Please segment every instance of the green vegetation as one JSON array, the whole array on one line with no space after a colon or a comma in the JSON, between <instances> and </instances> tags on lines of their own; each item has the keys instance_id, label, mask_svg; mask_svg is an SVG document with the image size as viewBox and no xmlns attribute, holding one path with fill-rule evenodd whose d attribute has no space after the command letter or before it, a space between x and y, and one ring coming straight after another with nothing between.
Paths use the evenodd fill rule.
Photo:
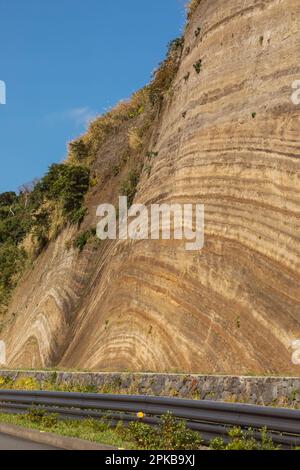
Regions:
<instances>
[{"instance_id":1,"label":"green vegetation","mask_svg":"<svg viewBox=\"0 0 300 470\"><path fill-rule=\"evenodd\" d=\"M124 427L118 432L123 436L125 440L133 441L136 447L140 449L151 450L198 450L202 442L200 434L187 428L185 421L174 418L170 413L168 413L160 418L159 424L156 426L152 426L145 424L142 422L133 422L126 428Z\"/></svg>"},{"instance_id":2,"label":"green vegetation","mask_svg":"<svg viewBox=\"0 0 300 470\"><path fill-rule=\"evenodd\" d=\"M133 376L130 385L119 376L115 377L108 376L106 380L99 386L95 385L92 381L84 384L74 378L74 381L60 381L56 371L48 371L47 377L43 380L38 380L33 376L27 376L27 374L21 371L17 379L13 379L9 376L0 376L0 389L44 390L79 392L105 393L130 395L145 393L145 389L141 390L139 376ZM185 391L183 395L171 387L163 392L169 396L178 396L182 398L188 398L197 400L202 399L217 399L216 393L212 390L205 395L201 394L196 390ZM273 401L270 406L275 407L282 407L294 409L299 409L298 399L299 394L296 389L291 392L289 396L282 396ZM224 401L230 403L251 403L250 396L241 394L235 395L228 395ZM148 387L148 394L158 396L162 396L153 389L152 384L150 380ZM175 370L171 370L170 373L178 373L183 375L182 371ZM184 379L187 383L192 379L187 375ZM254 373L246 372L245 376L254 376ZM72 372L70 369L60 369L60 371ZM153 333L153 328L150 326L148 334ZM105 325L107 329L110 321L106 320ZM259 402L257 403L262 405L265 403ZM73 372L79 372L74 369ZM97 238L97 242L101 242Z\"/></svg>"},{"instance_id":3,"label":"green vegetation","mask_svg":"<svg viewBox=\"0 0 300 470\"><path fill-rule=\"evenodd\" d=\"M137 168L137 169L132 170L129 172L127 176L121 183L120 191L122 196L126 196L128 199L128 205L129 207L133 204L134 198L136 194L141 172L141 168Z\"/></svg>"},{"instance_id":4,"label":"green vegetation","mask_svg":"<svg viewBox=\"0 0 300 470\"><path fill-rule=\"evenodd\" d=\"M120 420L115 427L112 423L109 412L101 419L87 418L83 420L65 420L56 414L51 414L41 407L32 407L24 415L0 414L0 422L17 425L46 432L52 432L59 435L73 437L115 446L124 449L149 450L198 450L202 443L201 435L197 432L188 429L184 420L175 418L172 414L168 413L160 418L157 426L151 426L142 422L145 416L143 412L138 413L140 419L127 425ZM210 450L252 450L269 451L280 450L279 446L275 445L264 427L261 431L261 441L259 442L254 439L252 430L244 432L237 426L229 431L229 442L225 443L222 438L217 438L211 441Z\"/></svg>"},{"instance_id":5,"label":"green vegetation","mask_svg":"<svg viewBox=\"0 0 300 470\"><path fill-rule=\"evenodd\" d=\"M2 317L5 314L12 292L16 285L21 273L26 265L27 255L21 244L30 228L31 222L30 218L26 212L26 202L25 195L21 194L18 196L13 192L0 194L0 313Z\"/></svg>"},{"instance_id":6,"label":"green vegetation","mask_svg":"<svg viewBox=\"0 0 300 470\"><path fill-rule=\"evenodd\" d=\"M61 205L64 215L69 222L77 222L78 218L78 212L82 213L82 205L84 197L89 187L90 171L87 167L74 165L59 164L55 164L50 167L48 172L36 186L31 194L31 199L33 203L39 207L47 202L54 202Z\"/></svg>"},{"instance_id":7,"label":"green vegetation","mask_svg":"<svg viewBox=\"0 0 300 470\"><path fill-rule=\"evenodd\" d=\"M69 152L71 156L72 154L72 159L80 163L85 161L88 156L89 152L89 142L85 142L87 141L83 137L79 137L79 138L69 143Z\"/></svg>"},{"instance_id":8,"label":"green vegetation","mask_svg":"<svg viewBox=\"0 0 300 470\"><path fill-rule=\"evenodd\" d=\"M31 243L34 247L33 251L35 255L39 254L49 241L56 236L64 225L68 222L75 224L81 223L87 211L83 206L84 198L89 186L89 169L85 167L76 165L56 164L50 167L46 175L38 182L22 187L19 194L12 192L0 194L0 314L4 315L13 292L31 254L26 251L24 243L26 238L31 237Z\"/></svg>"},{"instance_id":9,"label":"green vegetation","mask_svg":"<svg viewBox=\"0 0 300 470\"><path fill-rule=\"evenodd\" d=\"M96 237L96 228L85 231L77 236L73 243L73 247L79 249L80 253L81 252L90 240Z\"/></svg>"},{"instance_id":10,"label":"green vegetation","mask_svg":"<svg viewBox=\"0 0 300 470\"><path fill-rule=\"evenodd\" d=\"M0 376L0 389L6 389L29 390L37 390L60 391L69 392L92 393L98 393L103 392L98 387L92 384L68 383L56 384L57 376L56 372L53 372L52 376L48 380L41 383L33 377L21 376L14 380L10 377Z\"/></svg>"},{"instance_id":11,"label":"green vegetation","mask_svg":"<svg viewBox=\"0 0 300 470\"><path fill-rule=\"evenodd\" d=\"M140 422L131 423L127 428L120 420L116 427L112 426L109 414L100 420L88 418L84 420L60 420L56 414L48 414L42 407L38 408L31 408L25 415L0 414L0 422L5 423L14 424L32 429L36 429L46 432L53 432L60 435L74 437L104 444L112 445L124 449L159 450L197 450L201 444L201 438L199 434L188 429L184 421L175 419L169 414L162 416L158 425L153 427Z\"/></svg>"},{"instance_id":12,"label":"green vegetation","mask_svg":"<svg viewBox=\"0 0 300 470\"><path fill-rule=\"evenodd\" d=\"M197 74L200 74L202 66L202 61L200 58L193 66Z\"/></svg>"},{"instance_id":13,"label":"green vegetation","mask_svg":"<svg viewBox=\"0 0 300 470\"><path fill-rule=\"evenodd\" d=\"M93 429L102 427L109 439L113 439L117 442L130 443L128 448L176 450L176 449L189 450L198 448L201 444L201 435L188 429L184 421L175 418L170 414L162 416L157 426L150 426L143 422L144 415L142 411L140 420L125 427L120 422L116 429L112 429L109 417L101 421L86 420L83 424L84 428L80 428L80 423L76 421L66 423L46 414L42 408L33 408L25 416L0 415L0 422L9 422L8 419L13 419L15 423L30 427L56 432L60 434L73 436L105 443L111 443L111 441L104 440L101 432L91 433ZM57 373L53 372L47 381L40 382L33 377L19 376L16 380L10 377L0 376L0 389L39 390L45 390L88 393L125 393L136 394L140 393L138 387L131 389L122 390L122 383L120 377L116 377L114 383L110 382L100 387L93 384L71 383L57 383ZM223 438L217 438L211 441L210 446L212 450L278 450L281 448L275 445L269 435L266 428L262 428L260 443L255 439L253 429L244 432L240 427L235 427L228 432L229 442L225 442ZM215 396L212 391L209 398L214 400ZM50 424L52 429L46 429Z\"/></svg>"},{"instance_id":14,"label":"green vegetation","mask_svg":"<svg viewBox=\"0 0 300 470\"><path fill-rule=\"evenodd\" d=\"M78 223L85 216L85 210L83 206L84 197L89 187L89 169L82 166L78 166L62 164L53 164L43 178L33 186L26 189L22 189L19 195L12 193L5 193L0 195L0 213L1 217L0 228L0 245L7 243L18 245L24 241L25 237L30 233L34 234L38 239L48 235L52 224L55 211L60 211L64 222Z\"/></svg>"},{"instance_id":15,"label":"green vegetation","mask_svg":"<svg viewBox=\"0 0 300 470\"><path fill-rule=\"evenodd\" d=\"M88 211L84 206L84 201L87 191L99 183L98 175L90 176L91 167L108 136L113 135L125 122L128 135L128 144L131 148L130 154L127 148L117 165L113 167L110 176L117 176L125 164L132 156L133 166L139 170L131 170L121 184L121 193L128 196L130 206L133 202L142 168L143 151L151 124L158 113L165 98L170 95L173 82L177 72L184 43L183 38L177 38L169 44L167 56L154 73L151 83L136 93L128 101L122 101L114 108L104 115L97 118L91 123L87 133L70 143L67 163L52 165L44 177L39 181L23 187L19 194L12 192L0 194L0 322L4 317L13 291L25 268L60 232L67 223L80 225ZM73 244L81 251L91 237L91 231L78 235Z\"/></svg>"},{"instance_id":16,"label":"green vegetation","mask_svg":"<svg viewBox=\"0 0 300 470\"><path fill-rule=\"evenodd\" d=\"M0 194L0 244L8 242L10 243L17 244L23 240L30 227L30 217L27 213L26 209L27 201L27 196L24 192L17 195L13 192L9 192Z\"/></svg>"},{"instance_id":17,"label":"green vegetation","mask_svg":"<svg viewBox=\"0 0 300 470\"><path fill-rule=\"evenodd\" d=\"M211 448L214 450L279 450L280 448L275 446L271 438L268 436L267 429L265 428L261 430L261 442L259 442L254 438L254 434L251 429L247 432L242 431L241 427L236 427L231 429L228 434L230 438L230 442L226 444L223 439L219 438L215 439L211 442Z\"/></svg>"},{"instance_id":18,"label":"green vegetation","mask_svg":"<svg viewBox=\"0 0 300 470\"><path fill-rule=\"evenodd\" d=\"M27 258L26 251L22 247L20 248L13 243L8 241L0 245L0 312L5 313L7 307L11 296L11 293L16 286L21 272L23 272Z\"/></svg>"},{"instance_id":19,"label":"green vegetation","mask_svg":"<svg viewBox=\"0 0 300 470\"><path fill-rule=\"evenodd\" d=\"M59 435L82 439L97 443L111 445L120 448L133 449L133 443L125 442L116 431L109 426L108 420L95 420L91 419L81 420L59 420L56 415L50 415L45 413L43 409L33 409L24 415L0 414L0 422L17 425L31 429L35 429L46 432L51 432Z\"/></svg>"},{"instance_id":20,"label":"green vegetation","mask_svg":"<svg viewBox=\"0 0 300 470\"><path fill-rule=\"evenodd\" d=\"M252 118L255 119L257 115L257 113L255 112L252 113Z\"/></svg>"},{"instance_id":21,"label":"green vegetation","mask_svg":"<svg viewBox=\"0 0 300 470\"><path fill-rule=\"evenodd\" d=\"M120 181L120 194L128 197L129 208L134 200L143 167L143 150L145 146L148 131L164 100L170 90L178 69L184 43L183 38L178 38L170 42L166 59L162 62L154 73L151 83L136 93L128 101L122 101L114 108L105 114L97 118L91 123L87 133L69 144L68 162L75 168L82 164L90 167L99 155L102 146L108 137L115 134L122 125L127 125L128 144L118 161L113 163L107 177L117 177L122 172L125 165L130 159L132 161L131 168L125 177ZM90 230L79 234L75 240L66 244L67 248L73 246L81 251L92 238L94 234ZM80 224L85 214L85 210L81 207L72 213L71 222ZM149 160L157 156L157 152L150 151L147 155ZM149 164L147 172L150 176L151 169ZM47 225L47 220L43 225Z\"/></svg>"}]
</instances>

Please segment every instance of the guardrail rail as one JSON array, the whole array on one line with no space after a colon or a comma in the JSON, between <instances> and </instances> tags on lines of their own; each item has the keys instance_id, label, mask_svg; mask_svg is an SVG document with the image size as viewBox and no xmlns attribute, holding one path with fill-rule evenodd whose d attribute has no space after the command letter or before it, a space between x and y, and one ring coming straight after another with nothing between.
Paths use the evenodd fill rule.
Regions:
<instances>
[{"instance_id":1,"label":"guardrail rail","mask_svg":"<svg viewBox=\"0 0 300 470\"><path fill-rule=\"evenodd\" d=\"M0 390L0 411L8 413L24 413L34 407L42 407L49 413L55 413L62 417L79 419L88 418L102 418L109 413L110 419L116 423L121 420L127 422L138 420L137 413L142 411L145 415L144 422L152 425L158 423L159 417L169 412L175 417L185 419L189 428L200 432L205 443L209 443L212 438L221 437L226 441L228 437L228 430L236 425L245 430L252 429L256 438L260 439L261 429L266 427L269 435L275 444L280 444L283 448L300 447L300 410L259 406L244 404L226 403L203 400L192 400L162 397L99 394L66 392L42 391Z\"/></svg>"}]
</instances>

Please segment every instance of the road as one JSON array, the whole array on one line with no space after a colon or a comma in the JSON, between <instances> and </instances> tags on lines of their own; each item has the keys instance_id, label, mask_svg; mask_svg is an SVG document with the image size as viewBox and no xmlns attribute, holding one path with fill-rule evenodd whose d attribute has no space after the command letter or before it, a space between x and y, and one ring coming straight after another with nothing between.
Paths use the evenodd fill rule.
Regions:
<instances>
[{"instance_id":1,"label":"road","mask_svg":"<svg viewBox=\"0 0 300 470\"><path fill-rule=\"evenodd\" d=\"M37 443L16 437L4 434L0 434L0 450L58 450L54 447L53 447L46 445Z\"/></svg>"}]
</instances>

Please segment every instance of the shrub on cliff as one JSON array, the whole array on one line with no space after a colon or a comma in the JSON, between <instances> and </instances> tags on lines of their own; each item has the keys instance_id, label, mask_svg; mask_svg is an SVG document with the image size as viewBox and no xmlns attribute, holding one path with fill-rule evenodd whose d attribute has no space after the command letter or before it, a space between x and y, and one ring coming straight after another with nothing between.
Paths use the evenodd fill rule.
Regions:
<instances>
[{"instance_id":1,"label":"shrub on cliff","mask_svg":"<svg viewBox=\"0 0 300 470\"><path fill-rule=\"evenodd\" d=\"M75 239L73 243L73 247L78 249L81 252L87 244L91 239L96 237L96 229L90 229L78 235Z\"/></svg>"},{"instance_id":2,"label":"shrub on cliff","mask_svg":"<svg viewBox=\"0 0 300 470\"><path fill-rule=\"evenodd\" d=\"M7 306L9 302L12 290L14 289L21 274L23 270L27 257L25 250L22 248L20 248L15 244L10 241L6 241L6 242L0 245L0 312L4 313Z\"/></svg>"},{"instance_id":3,"label":"shrub on cliff","mask_svg":"<svg viewBox=\"0 0 300 470\"><path fill-rule=\"evenodd\" d=\"M35 251L36 255L45 247L51 237L57 234L66 221L77 223L81 221L85 213L83 205L84 198L89 186L89 169L83 166L59 164L51 166L46 175L35 185L31 191L22 192L18 195L12 192L0 194L0 312L5 312L13 290L24 269L25 263L28 256L22 244L25 238L30 234L35 244Z\"/></svg>"},{"instance_id":4,"label":"shrub on cliff","mask_svg":"<svg viewBox=\"0 0 300 470\"><path fill-rule=\"evenodd\" d=\"M34 203L36 196L40 203L48 201L53 201L61 204L65 215L66 215L69 221L76 211L80 209L85 195L89 187L90 170L86 167L82 166L59 164L54 164L50 167L48 172L36 186L31 195L31 199Z\"/></svg>"},{"instance_id":5,"label":"shrub on cliff","mask_svg":"<svg viewBox=\"0 0 300 470\"><path fill-rule=\"evenodd\" d=\"M31 227L31 219L26 206L26 201L22 193L18 195L13 192L0 194L0 313L5 313L13 290L14 289L26 263L27 255L21 244L29 231Z\"/></svg>"},{"instance_id":6,"label":"shrub on cliff","mask_svg":"<svg viewBox=\"0 0 300 470\"><path fill-rule=\"evenodd\" d=\"M83 162L88 158L89 154L89 147L88 143L84 137L81 137L69 143L69 155L72 161Z\"/></svg>"},{"instance_id":7,"label":"shrub on cliff","mask_svg":"<svg viewBox=\"0 0 300 470\"><path fill-rule=\"evenodd\" d=\"M0 194L0 244L9 241L17 244L23 240L30 227L30 217L26 209L24 197L22 194L18 195L13 192Z\"/></svg>"},{"instance_id":8,"label":"shrub on cliff","mask_svg":"<svg viewBox=\"0 0 300 470\"><path fill-rule=\"evenodd\" d=\"M120 188L122 196L126 196L128 199L128 205L129 207L133 204L134 198L136 194L139 181L140 177L141 169L137 169L131 170L127 176L121 183L121 188Z\"/></svg>"}]
</instances>

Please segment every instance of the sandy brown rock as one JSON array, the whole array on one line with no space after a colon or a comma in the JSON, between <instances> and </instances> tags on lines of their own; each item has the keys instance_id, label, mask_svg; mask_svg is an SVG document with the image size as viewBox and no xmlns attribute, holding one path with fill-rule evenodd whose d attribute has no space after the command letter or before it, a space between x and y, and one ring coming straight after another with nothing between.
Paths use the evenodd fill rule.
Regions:
<instances>
[{"instance_id":1,"label":"sandy brown rock","mask_svg":"<svg viewBox=\"0 0 300 470\"><path fill-rule=\"evenodd\" d=\"M199 252L186 252L183 242L131 241L105 242L100 249L87 248L81 256L73 250L67 253L64 242L71 236L68 228L37 261L33 270L17 291L9 311L17 313L3 334L8 346L9 365L16 366L59 365L69 367L108 370L135 370L243 373L250 371L261 372L299 373L300 367L292 363L291 341L300 338L300 109L291 102L293 80L300 79L300 4L298 0L202 0L186 31L184 53L172 93L157 123L151 146L159 153L149 177L143 175L136 200L148 204L154 202L200 202L206 204L205 248ZM115 199L117 183L111 182L88 197L91 218L98 203ZM108 145L116 146L116 137L106 143L105 158L113 158ZM192 66L202 59L200 75ZM194 35L199 26L202 33ZM122 134L118 142L122 149Z\"/></svg>"}]
</instances>

